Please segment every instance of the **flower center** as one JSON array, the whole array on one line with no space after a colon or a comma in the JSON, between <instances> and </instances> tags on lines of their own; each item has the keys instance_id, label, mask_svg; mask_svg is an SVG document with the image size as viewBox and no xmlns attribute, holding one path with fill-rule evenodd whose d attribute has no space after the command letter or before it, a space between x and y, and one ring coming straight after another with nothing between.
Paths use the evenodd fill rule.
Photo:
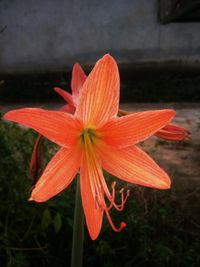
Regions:
<instances>
[{"instance_id":1,"label":"flower center","mask_svg":"<svg viewBox=\"0 0 200 267\"><path fill-rule=\"evenodd\" d=\"M92 144L94 144L95 140L97 137L97 136L94 129L92 128L85 128L82 132L80 136L82 143L88 143L88 141Z\"/></svg>"}]
</instances>

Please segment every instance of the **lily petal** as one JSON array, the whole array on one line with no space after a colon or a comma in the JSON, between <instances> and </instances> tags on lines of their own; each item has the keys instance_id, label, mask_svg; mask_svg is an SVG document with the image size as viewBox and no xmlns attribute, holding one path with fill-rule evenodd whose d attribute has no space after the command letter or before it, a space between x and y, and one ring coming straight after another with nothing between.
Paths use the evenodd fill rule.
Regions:
<instances>
[{"instance_id":1,"label":"lily petal","mask_svg":"<svg viewBox=\"0 0 200 267\"><path fill-rule=\"evenodd\" d=\"M134 184L161 189L168 189L170 186L170 180L168 176L144 151L135 146L119 150L109 149L104 150L101 154L102 161L102 165L104 169L113 175L121 179Z\"/></svg>"},{"instance_id":2,"label":"lily petal","mask_svg":"<svg viewBox=\"0 0 200 267\"><path fill-rule=\"evenodd\" d=\"M46 168L41 177L35 186L32 192L30 200L33 200L37 202L42 202L46 201L62 191L69 185L78 171L80 166L80 162L81 154L79 150L72 147L70 149L62 148L56 154L51 160L48 164Z\"/></svg>"},{"instance_id":3,"label":"lily petal","mask_svg":"<svg viewBox=\"0 0 200 267\"><path fill-rule=\"evenodd\" d=\"M119 99L119 84L120 86L119 78L119 74L117 65L114 59L110 55L106 55L98 61L86 80L80 93L79 100L75 115L79 118L86 124L96 125L100 125L104 123L113 117L117 115L118 111Z\"/></svg>"},{"instance_id":4,"label":"lily petal","mask_svg":"<svg viewBox=\"0 0 200 267\"><path fill-rule=\"evenodd\" d=\"M175 141L180 141L185 140L190 138L191 134L188 130L184 128L177 125L172 124L168 124L157 132L154 134L158 137L166 140Z\"/></svg>"},{"instance_id":5,"label":"lily petal","mask_svg":"<svg viewBox=\"0 0 200 267\"><path fill-rule=\"evenodd\" d=\"M103 214L103 209L97 206L96 202L94 198L91 186L91 180L92 180L96 179L95 175L98 175L96 171L95 170L95 166L94 166L87 161L87 160L83 159L82 165L80 169L80 176L81 194L83 207L86 220L87 227L92 240L95 240L98 236L100 232L102 224Z\"/></svg>"},{"instance_id":6,"label":"lily petal","mask_svg":"<svg viewBox=\"0 0 200 267\"><path fill-rule=\"evenodd\" d=\"M76 104L79 96L79 93L82 88L85 81L87 77L80 65L77 63L75 63L73 68L72 73L71 87L72 91L72 95L74 103Z\"/></svg>"},{"instance_id":7,"label":"lily petal","mask_svg":"<svg viewBox=\"0 0 200 267\"><path fill-rule=\"evenodd\" d=\"M61 146L69 146L73 145L76 141L79 133L78 127L81 127L78 122L78 121L74 119L71 115L64 112L58 111L49 111L41 109L35 108L25 108L23 109L14 110L7 112L4 116L4 118L11 121L16 122L29 127L37 131L44 136L54 142Z\"/></svg>"},{"instance_id":8,"label":"lily petal","mask_svg":"<svg viewBox=\"0 0 200 267\"><path fill-rule=\"evenodd\" d=\"M76 106L69 104L67 104L63 106L58 110L72 114L74 114L76 108L74 107Z\"/></svg>"},{"instance_id":9,"label":"lily petal","mask_svg":"<svg viewBox=\"0 0 200 267\"><path fill-rule=\"evenodd\" d=\"M58 87L55 87L54 90L68 103L72 105L74 105L73 99L71 94L64 90Z\"/></svg>"},{"instance_id":10,"label":"lily petal","mask_svg":"<svg viewBox=\"0 0 200 267\"><path fill-rule=\"evenodd\" d=\"M98 129L103 141L107 143L107 144L116 148L121 148L134 145L135 144L146 139L153 134L163 127L173 118L175 114L175 110L156 110L154 111L148 111L135 113L122 117L110 121Z\"/></svg>"}]
</instances>

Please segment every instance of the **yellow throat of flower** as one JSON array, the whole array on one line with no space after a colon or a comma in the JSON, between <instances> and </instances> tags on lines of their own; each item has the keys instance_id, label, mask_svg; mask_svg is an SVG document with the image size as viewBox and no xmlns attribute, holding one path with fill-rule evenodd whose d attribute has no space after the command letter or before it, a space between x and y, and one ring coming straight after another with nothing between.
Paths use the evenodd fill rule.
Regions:
<instances>
[{"instance_id":1,"label":"yellow throat of flower","mask_svg":"<svg viewBox=\"0 0 200 267\"><path fill-rule=\"evenodd\" d=\"M86 145L93 144L95 144L98 138L96 132L94 128L86 127L88 128L85 128L82 132L80 136L81 142Z\"/></svg>"}]
</instances>

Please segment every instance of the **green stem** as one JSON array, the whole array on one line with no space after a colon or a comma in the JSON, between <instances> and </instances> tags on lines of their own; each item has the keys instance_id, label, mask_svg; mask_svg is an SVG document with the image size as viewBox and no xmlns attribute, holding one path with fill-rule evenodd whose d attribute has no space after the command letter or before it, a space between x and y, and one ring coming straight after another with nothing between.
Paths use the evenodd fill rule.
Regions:
<instances>
[{"instance_id":1,"label":"green stem","mask_svg":"<svg viewBox=\"0 0 200 267\"><path fill-rule=\"evenodd\" d=\"M75 204L74 218L73 233L72 248L71 261L71 267L82 267L83 250L84 230L84 215L83 211L81 198L80 191L80 179L78 176L77 179L76 193Z\"/></svg>"}]
</instances>

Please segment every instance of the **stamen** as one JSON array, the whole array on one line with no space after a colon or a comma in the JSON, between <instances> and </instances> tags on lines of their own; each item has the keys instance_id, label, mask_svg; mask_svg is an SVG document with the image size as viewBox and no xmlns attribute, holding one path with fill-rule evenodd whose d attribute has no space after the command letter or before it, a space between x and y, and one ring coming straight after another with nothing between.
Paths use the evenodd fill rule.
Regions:
<instances>
[{"instance_id":1,"label":"stamen","mask_svg":"<svg viewBox=\"0 0 200 267\"><path fill-rule=\"evenodd\" d=\"M112 196L110 200L110 206L106 209L108 209L108 212L113 206L114 201L115 197L115 190L116 182L113 182L111 186L112 188Z\"/></svg>"},{"instance_id":2,"label":"stamen","mask_svg":"<svg viewBox=\"0 0 200 267\"><path fill-rule=\"evenodd\" d=\"M131 191L127 190L125 198L124 197L124 189L123 187L120 191L121 195L121 204L117 204L113 203L114 206L116 210L121 211L124 209L124 206L130 194L130 192Z\"/></svg>"},{"instance_id":3,"label":"stamen","mask_svg":"<svg viewBox=\"0 0 200 267\"><path fill-rule=\"evenodd\" d=\"M124 208L124 206L130 194L130 192L131 191L127 190L125 198L124 197L124 189L123 187L120 191L121 197L121 204L116 204L115 201L115 190L116 182L112 183L112 197L107 199L110 201L110 206L108 208L109 211L114 205L114 208L118 211L122 211Z\"/></svg>"},{"instance_id":4,"label":"stamen","mask_svg":"<svg viewBox=\"0 0 200 267\"><path fill-rule=\"evenodd\" d=\"M108 210L106 209L105 208L105 212L107 216L109 222L112 228L115 232L119 232L123 230L122 229L126 227L126 223L122 221L120 224L119 228L116 228L116 227L113 222L111 218Z\"/></svg>"}]
</instances>

